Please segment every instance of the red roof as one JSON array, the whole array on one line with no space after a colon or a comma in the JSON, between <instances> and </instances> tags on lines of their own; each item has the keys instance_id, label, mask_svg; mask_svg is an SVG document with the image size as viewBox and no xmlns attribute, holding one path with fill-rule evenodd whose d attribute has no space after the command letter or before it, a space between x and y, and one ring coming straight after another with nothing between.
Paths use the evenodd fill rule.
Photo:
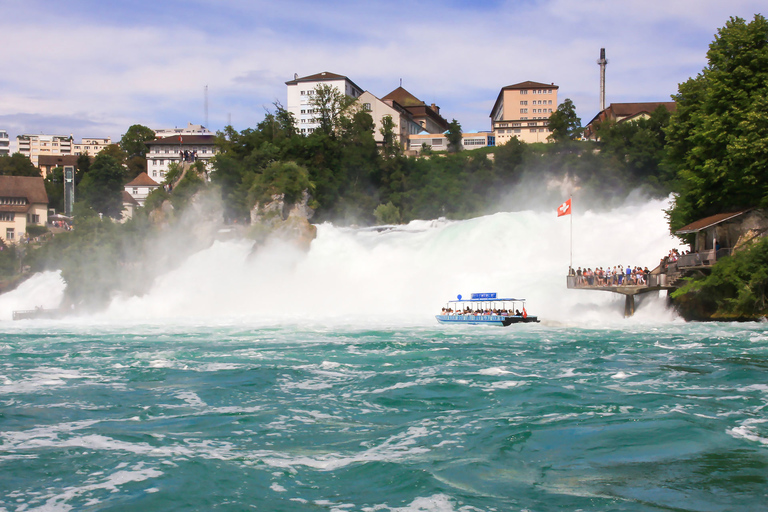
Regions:
<instances>
[{"instance_id":1,"label":"red roof","mask_svg":"<svg viewBox=\"0 0 768 512\"><path fill-rule=\"evenodd\" d=\"M48 197L45 188L43 177L7 176L0 176L0 197L19 198L23 197L27 199L28 203L48 203Z\"/></svg>"},{"instance_id":2,"label":"red roof","mask_svg":"<svg viewBox=\"0 0 768 512\"><path fill-rule=\"evenodd\" d=\"M139 206L139 204L127 191L123 190L122 193L122 203L125 204L130 204L134 205Z\"/></svg>"},{"instance_id":3,"label":"red roof","mask_svg":"<svg viewBox=\"0 0 768 512\"><path fill-rule=\"evenodd\" d=\"M751 210L751 208L734 212L717 214L698 220L683 227L676 231L676 234L685 234L694 233L739 216Z\"/></svg>"},{"instance_id":4,"label":"red roof","mask_svg":"<svg viewBox=\"0 0 768 512\"><path fill-rule=\"evenodd\" d=\"M134 187L139 186L153 186L157 187L161 185L156 182L151 178L150 178L146 172L142 172L133 180L125 185L126 187L130 186Z\"/></svg>"}]
</instances>

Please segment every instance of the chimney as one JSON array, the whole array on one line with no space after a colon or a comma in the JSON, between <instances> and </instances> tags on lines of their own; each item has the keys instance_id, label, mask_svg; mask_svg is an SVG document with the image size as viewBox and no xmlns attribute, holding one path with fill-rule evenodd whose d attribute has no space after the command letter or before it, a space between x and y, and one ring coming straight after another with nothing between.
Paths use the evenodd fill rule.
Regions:
<instances>
[{"instance_id":1,"label":"chimney","mask_svg":"<svg viewBox=\"0 0 768 512\"><path fill-rule=\"evenodd\" d=\"M436 112L435 113L439 115L439 107L434 103L432 103L431 106L432 110Z\"/></svg>"},{"instance_id":2,"label":"chimney","mask_svg":"<svg viewBox=\"0 0 768 512\"><path fill-rule=\"evenodd\" d=\"M601 112L605 110L605 71L607 63L608 63L605 57L605 48L601 48L600 53L600 58L597 62L600 68L600 110Z\"/></svg>"}]
</instances>

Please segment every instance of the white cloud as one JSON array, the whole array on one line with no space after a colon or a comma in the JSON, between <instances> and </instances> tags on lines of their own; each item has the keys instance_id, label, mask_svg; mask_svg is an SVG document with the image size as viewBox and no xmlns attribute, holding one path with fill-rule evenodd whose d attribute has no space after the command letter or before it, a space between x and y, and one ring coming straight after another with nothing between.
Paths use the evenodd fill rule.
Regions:
<instances>
[{"instance_id":1,"label":"white cloud","mask_svg":"<svg viewBox=\"0 0 768 512\"><path fill-rule=\"evenodd\" d=\"M608 101L665 100L676 91L677 84L700 71L705 64L707 45L732 14L749 19L763 6L751 0L724 3L716 0L664 2L657 0L642 2L591 0L573 2L569 0L485 2L346 2L329 4L297 0L286 2L203 1L123 3L81 1L59 4L10 2L0 23L5 41L14 41L14 50L0 55L0 123L13 134L23 131L69 133L86 126L89 131L75 136L121 135L130 124L140 123L159 128L203 121L203 86L208 85L210 126L221 129L230 114L237 130L255 125L274 100L285 101L285 80L326 70L345 74L363 88L381 96L396 88L403 77L405 87L425 102L439 104L445 117L458 119L466 129L488 129L488 113L501 87L527 79L559 84L561 99L571 97L585 122L597 112L599 79L596 61L600 47L606 47L609 61L607 72Z\"/></svg>"}]
</instances>

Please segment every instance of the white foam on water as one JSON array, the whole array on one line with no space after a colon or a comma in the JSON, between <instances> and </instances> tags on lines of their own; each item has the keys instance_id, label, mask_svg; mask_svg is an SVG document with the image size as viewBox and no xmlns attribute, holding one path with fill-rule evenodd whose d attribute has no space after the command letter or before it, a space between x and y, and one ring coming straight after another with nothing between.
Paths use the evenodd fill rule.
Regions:
<instances>
[{"instance_id":1,"label":"white foam on water","mask_svg":"<svg viewBox=\"0 0 768 512\"><path fill-rule=\"evenodd\" d=\"M37 308L54 309L60 306L66 285L60 274L60 271L49 271L35 274L21 284L15 289L0 296L0 321L11 321L13 316L13 311L22 310L33 310Z\"/></svg>"},{"instance_id":2,"label":"white foam on water","mask_svg":"<svg viewBox=\"0 0 768 512\"><path fill-rule=\"evenodd\" d=\"M655 267L670 248L680 246L670 235L663 210L669 205L667 200L651 200L602 212L575 207L573 219L557 218L555 212L504 212L463 221L417 221L387 230L349 229L322 223L308 253L286 243L274 242L254 252L251 240L218 241L181 262L179 267L158 278L147 294L140 297L117 296L103 314L72 321L106 325L169 324L221 325L246 322L253 325L311 324L316 327L345 325L377 327L435 325L434 316L449 299L475 292L496 292L500 295L528 298L527 310L553 325L603 327L666 323L677 321L662 299L644 299L633 319L623 319L623 297L611 293L565 289L569 257L569 228L572 219L574 266L591 267L622 264ZM39 294L20 289L0 302L0 313L23 307L39 306L41 297L59 300L63 285L58 274L40 276L47 284ZM161 367L166 363L159 359L152 363ZM522 330L539 327L521 325Z\"/></svg>"}]
</instances>

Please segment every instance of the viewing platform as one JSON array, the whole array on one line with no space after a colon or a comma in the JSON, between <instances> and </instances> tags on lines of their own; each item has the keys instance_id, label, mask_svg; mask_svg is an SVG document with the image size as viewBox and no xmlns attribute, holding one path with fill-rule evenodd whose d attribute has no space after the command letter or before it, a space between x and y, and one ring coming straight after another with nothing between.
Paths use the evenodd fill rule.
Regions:
<instances>
[{"instance_id":1,"label":"viewing platform","mask_svg":"<svg viewBox=\"0 0 768 512\"><path fill-rule=\"evenodd\" d=\"M664 273L660 273L658 268L651 273L643 275L644 280L644 284L632 284L626 280L626 276L621 276L621 281L618 276L614 276L603 283L596 278L592 279L590 285L590 279L582 276L572 275L567 275L567 289L579 289L611 292L620 294L625 296L625 309L624 313L625 317L633 316L635 309L635 296L641 294L663 290L671 290L675 289L674 283L678 280L674 277L670 278L670 274Z\"/></svg>"}]
</instances>

